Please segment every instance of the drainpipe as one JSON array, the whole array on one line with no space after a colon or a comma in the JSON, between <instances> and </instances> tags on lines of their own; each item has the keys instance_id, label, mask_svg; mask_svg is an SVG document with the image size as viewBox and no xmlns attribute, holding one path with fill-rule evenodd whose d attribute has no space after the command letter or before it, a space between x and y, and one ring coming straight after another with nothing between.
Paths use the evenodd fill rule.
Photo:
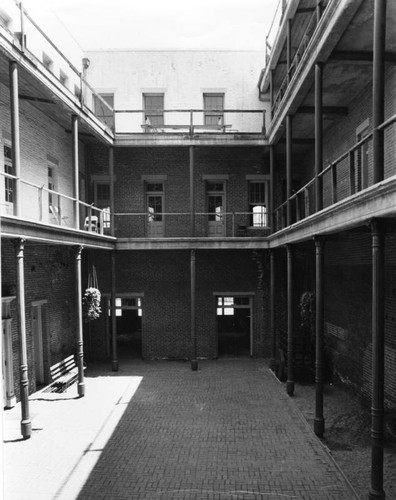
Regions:
<instances>
[{"instance_id":1,"label":"drainpipe","mask_svg":"<svg viewBox=\"0 0 396 500\"><path fill-rule=\"evenodd\" d=\"M272 338L271 346L271 350L270 369L275 370L276 366L276 352L277 342L275 324L275 251L276 250L272 249L269 251L270 255L270 330Z\"/></svg>"},{"instance_id":2,"label":"drainpipe","mask_svg":"<svg viewBox=\"0 0 396 500\"><path fill-rule=\"evenodd\" d=\"M10 61L9 66L10 88L11 125L12 145L12 158L16 180L14 182L15 193L14 212L14 216L21 216L21 198L20 181L21 173L20 150L19 110L18 87L18 64L14 61Z\"/></svg>"},{"instance_id":3,"label":"drainpipe","mask_svg":"<svg viewBox=\"0 0 396 500\"><path fill-rule=\"evenodd\" d=\"M112 329L112 371L118 372L119 366L117 351L117 334L116 311L116 255L114 249L111 253L111 307Z\"/></svg>"},{"instance_id":4,"label":"drainpipe","mask_svg":"<svg viewBox=\"0 0 396 500\"><path fill-rule=\"evenodd\" d=\"M274 215L274 179L275 159L275 145L269 146L270 164L270 184L269 203L268 224L271 228L272 232L276 231L275 230Z\"/></svg>"},{"instance_id":5,"label":"drainpipe","mask_svg":"<svg viewBox=\"0 0 396 500\"><path fill-rule=\"evenodd\" d=\"M25 240L19 238L16 242L17 283L17 311L19 338L20 375L21 407L22 416L21 423L21 432L24 439L31 438L32 426L30 418L29 403L29 391L28 368L27 353L26 330L25 307L25 295L24 272L24 248Z\"/></svg>"},{"instance_id":6,"label":"drainpipe","mask_svg":"<svg viewBox=\"0 0 396 500\"><path fill-rule=\"evenodd\" d=\"M291 84L290 83L291 78L290 73L292 59L291 54L291 49L292 51L291 44L291 25L292 21L291 19L287 19L287 40L286 42L287 46L286 47L287 53L286 57L287 61L286 69L287 73L287 85Z\"/></svg>"},{"instance_id":7,"label":"drainpipe","mask_svg":"<svg viewBox=\"0 0 396 500\"><path fill-rule=\"evenodd\" d=\"M194 171L194 146L189 146L189 163L190 185L190 236L195 238L195 194Z\"/></svg>"},{"instance_id":8,"label":"drainpipe","mask_svg":"<svg viewBox=\"0 0 396 500\"><path fill-rule=\"evenodd\" d=\"M109 151L109 166L110 188L110 232L111 236L115 236L115 226L114 228L115 219L114 212L115 214L114 191L114 148L110 146Z\"/></svg>"}]
</instances>

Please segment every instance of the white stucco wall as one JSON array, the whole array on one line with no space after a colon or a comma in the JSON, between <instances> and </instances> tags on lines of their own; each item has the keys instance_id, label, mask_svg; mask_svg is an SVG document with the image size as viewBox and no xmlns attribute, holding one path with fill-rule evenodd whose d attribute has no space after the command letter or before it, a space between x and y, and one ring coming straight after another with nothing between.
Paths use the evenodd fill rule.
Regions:
<instances>
[{"instance_id":1,"label":"white stucco wall","mask_svg":"<svg viewBox=\"0 0 396 500\"><path fill-rule=\"evenodd\" d=\"M259 101L257 83L263 61L263 54L258 51L160 51L102 50L85 52L85 56L89 58L90 64L87 74L88 81L99 93L114 93L114 105L116 110L141 110L143 106L142 93L155 92L164 93L164 109L203 109L203 92L221 92L225 94L224 105L225 109L262 110L267 104ZM230 125L232 129L241 132L260 132L262 127L262 114L226 113L224 122ZM142 113L133 114L116 113L116 132L142 132ZM188 124L190 120L189 112L181 114L165 114L165 124ZM202 113L194 113L194 124L202 124L203 117Z\"/></svg>"}]
</instances>

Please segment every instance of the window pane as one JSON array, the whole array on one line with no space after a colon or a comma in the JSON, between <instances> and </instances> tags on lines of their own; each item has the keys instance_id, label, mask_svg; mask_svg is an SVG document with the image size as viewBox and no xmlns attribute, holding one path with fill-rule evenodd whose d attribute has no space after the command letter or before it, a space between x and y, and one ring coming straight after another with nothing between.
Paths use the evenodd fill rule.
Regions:
<instances>
[{"instance_id":1,"label":"window pane","mask_svg":"<svg viewBox=\"0 0 396 500\"><path fill-rule=\"evenodd\" d=\"M225 94L204 94L204 125L222 125L223 123L224 96Z\"/></svg>"},{"instance_id":2,"label":"window pane","mask_svg":"<svg viewBox=\"0 0 396 500\"><path fill-rule=\"evenodd\" d=\"M147 125L155 126L164 125L164 115L163 111L164 107L164 95L155 95L145 94L144 97L145 121Z\"/></svg>"},{"instance_id":3,"label":"window pane","mask_svg":"<svg viewBox=\"0 0 396 500\"><path fill-rule=\"evenodd\" d=\"M267 224L267 214L266 207L261 205L259 206L254 206L252 212L253 210L253 226L256 227L265 227Z\"/></svg>"},{"instance_id":4,"label":"window pane","mask_svg":"<svg viewBox=\"0 0 396 500\"><path fill-rule=\"evenodd\" d=\"M249 186L249 202L252 204L265 204L265 182L251 182Z\"/></svg>"}]
</instances>

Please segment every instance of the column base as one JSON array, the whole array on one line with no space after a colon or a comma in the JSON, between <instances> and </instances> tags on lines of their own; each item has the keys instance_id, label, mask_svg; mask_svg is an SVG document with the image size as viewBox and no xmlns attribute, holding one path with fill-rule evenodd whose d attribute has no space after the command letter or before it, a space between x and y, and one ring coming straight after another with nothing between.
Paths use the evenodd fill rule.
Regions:
<instances>
[{"instance_id":1,"label":"column base","mask_svg":"<svg viewBox=\"0 0 396 500\"><path fill-rule=\"evenodd\" d=\"M119 370L119 365L118 360L112 360L112 371L118 372L117 371Z\"/></svg>"},{"instance_id":2,"label":"column base","mask_svg":"<svg viewBox=\"0 0 396 500\"><path fill-rule=\"evenodd\" d=\"M21 433L24 439L28 439L31 437L32 431L32 425L30 420L25 420L27 421L22 420L21 423Z\"/></svg>"},{"instance_id":3,"label":"column base","mask_svg":"<svg viewBox=\"0 0 396 500\"><path fill-rule=\"evenodd\" d=\"M369 500L385 500L385 494L384 490L372 490L370 487L369 493L369 497L368 495Z\"/></svg>"},{"instance_id":4,"label":"column base","mask_svg":"<svg viewBox=\"0 0 396 500\"><path fill-rule=\"evenodd\" d=\"M192 359L191 362L191 370L195 371L198 370L198 361L196 359Z\"/></svg>"},{"instance_id":5,"label":"column base","mask_svg":"<svg viewBox=\"0 0 396 500\"><path fill-rule=\"evenodd\" d=\"M78 383L78 396L80 397L84 397L85 395L85 383Z\"/></svg>"},{"instance_id":6,"label":"column base","mask_svg":"<svg viewBox=\"0 0 396 500\"><path fill-rule=\"evenodd\" d=\"M294 381L289 381L289 379L286 383L286 391L289 396L293 396L294 395L295 383Z\"/></svg>"}]
</instances>

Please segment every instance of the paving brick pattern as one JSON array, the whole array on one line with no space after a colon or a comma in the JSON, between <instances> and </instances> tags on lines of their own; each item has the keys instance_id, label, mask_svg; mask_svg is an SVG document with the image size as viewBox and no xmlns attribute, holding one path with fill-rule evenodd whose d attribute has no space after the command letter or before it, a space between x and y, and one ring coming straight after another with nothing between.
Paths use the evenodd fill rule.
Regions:
<instances>
[{"instance_id":1,"label":"paving brick pattern","mask_svg":"<svg viewBox=\"0 0 396 500\"><path fill-rule=\"evenodd\" d=\"M284 386L276 380L263 361L229 359L201 362L197 372L191 371L188 362L133 362L121 365L118 373L87 370L86 397L75 399L75 387L62 394L32 397L33 426L35 430L30 440L18 441L18 408L5 413L6 500L39 498L43 500L53 498L91 500L105 499L128 500L259 500L263 499L350 500L357 497L327 451L306 424L293 402L285 393Z\"/></svg>"}]
</instances>

